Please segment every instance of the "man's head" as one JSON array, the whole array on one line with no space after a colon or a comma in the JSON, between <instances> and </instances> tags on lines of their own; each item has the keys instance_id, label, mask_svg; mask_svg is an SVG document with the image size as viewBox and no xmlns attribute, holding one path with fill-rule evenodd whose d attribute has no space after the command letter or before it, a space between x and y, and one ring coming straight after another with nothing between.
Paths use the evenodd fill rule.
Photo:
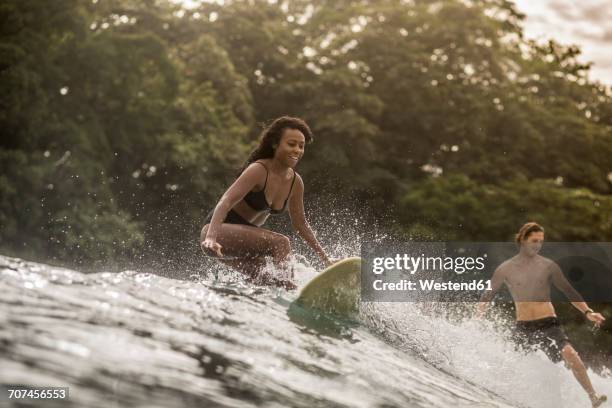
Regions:
<instances>
[{"instance_id":1,"label":"man's head","mask_svg":"<svg viewBox=\"0 0 612 408\"><path fill-rule=\"evenodd\" d=\"M526 254L532 256L536 255L540 250L544 241L544 228L535 222L528 222L521 227L515 237L515 240L520 249Z\"/></svg>"}]
</instances>

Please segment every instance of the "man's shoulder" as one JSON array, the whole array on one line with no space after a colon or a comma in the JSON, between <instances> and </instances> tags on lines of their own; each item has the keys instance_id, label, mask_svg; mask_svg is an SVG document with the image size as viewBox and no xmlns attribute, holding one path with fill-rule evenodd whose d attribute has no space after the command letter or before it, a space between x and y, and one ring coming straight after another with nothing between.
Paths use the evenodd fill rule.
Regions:
<instances>
[{"instance_id":1,"label":"man's shoulder","mask_svg":"<svg viewBox=\"0 0 612 408\"><path fill-rule=\"evenodd\" d=\"M539 254L537 259L541 266L549 270L553 271L551 270L559 269L559 267L557 263L553 260L549 258L540 255Z\"/></svg>"},{"instance_id":2,"label":"man's shoulder","mask_svg":"<svg viewBox=\"0 0 612 408\"><path fill-rule=\"evenodd\" d=\"M517 263L517 256L514 256L510 258L501 263L498 267L498 269L506 269L513 266L513 265Z\"/></svg>"},{"instance_id":3,"label":"man's shoulder","mask_svg":"<svg viewBox=\"0 0 612 408\"><path fill-rule=\"evenodd\" d=\"M546 263L552 263L553 261L551 259L544 256L538 254L537 256L536 254L536 259L541 262Z\"/></svg>"}]
</instances>

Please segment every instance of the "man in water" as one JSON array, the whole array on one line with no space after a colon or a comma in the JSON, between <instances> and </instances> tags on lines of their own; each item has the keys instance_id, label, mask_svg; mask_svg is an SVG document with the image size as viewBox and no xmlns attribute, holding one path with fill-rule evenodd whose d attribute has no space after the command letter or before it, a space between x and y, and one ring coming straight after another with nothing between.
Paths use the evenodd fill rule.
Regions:
<instances>
[{"instance_id":1,"label":"man in water","mask_svg":"<svg viewBox=\"0 0 612 408\"><path fill-rule=\"evenodd\" d=\"M585 367L581 359L570 343L556 316L555 310L550 300L550 286L551 282L560 290L585 317L599 327L606 318L589 308L580 295L570 284L557 264L550 259L537 255L544 241L544 229L535 222L529 222L522 226L515 238L520 252L500 265L493 274L491 281L491 290L483 292L477 311L477 316L482 317L488 304L503 284L507 286L513 298L516 309L516 326L519 338L528 345L542 349L553 362L558 362L563 359L589 397L593 407L599 407L608 397L596 393L589 378Z\"/></svg>"}]
</instances>

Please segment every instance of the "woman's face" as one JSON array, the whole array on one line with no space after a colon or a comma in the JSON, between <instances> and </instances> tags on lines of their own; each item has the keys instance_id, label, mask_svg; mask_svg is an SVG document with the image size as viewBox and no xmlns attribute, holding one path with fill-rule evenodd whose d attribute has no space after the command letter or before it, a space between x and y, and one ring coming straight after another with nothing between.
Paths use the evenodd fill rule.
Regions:
<instances>
[{"instance_id":1,"label":"woman's face","mask_svg":"<svg viewBox=\"0 0 612 408\"><path fill-rule=\"evenodd\" d=\"M281 161L281 162L289 167L294 168L304 154L305 138L301 131L289 128L284 130L279 143L275 151L274 158Z\"/></svg>"}]
</instances>

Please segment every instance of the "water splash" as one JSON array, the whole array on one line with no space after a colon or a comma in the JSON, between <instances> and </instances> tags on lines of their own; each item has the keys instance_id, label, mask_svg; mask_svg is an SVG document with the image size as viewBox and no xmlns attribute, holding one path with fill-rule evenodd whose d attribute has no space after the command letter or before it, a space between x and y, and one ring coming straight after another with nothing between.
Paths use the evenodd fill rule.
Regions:
<instances>
[{"instance_id":1,"label":"water splash","mask_svg":"<svg viewBox=\"0 0 612 408\"><path fill-rule=\"evenodd\" d=\"M134 271L86 274L9 258L0 257L0 367L0 383L69 386L71 398L65 405L79 407L122 406L255 406L268 405L306 407L319 406L404 406L419 407L480 406L503 407L517 406L483 388L442 370L421 358L381 339L363 325L328 319L339 331L326 331L311 322L326 319L310 313L311 323L293 321L287 310L293 297L281 289L256 287L237 281L182 281Z\"/></svg>"},{"instance_id":2,"label":"water splash","mask_svg":"<svg viewBox=\"0 0 612 408\"><path fill-rule=\"evenodd\" d=\"M569 370L561 363L553 364L542 351L528 353L518 350L511 338L512 329L500 315L485 321L472 318L465 314L465 305L442 303L437 304L423 303L365 303L361 311L362 322L391 344L424 360L443 371L488 390L516 404L537 408L577 407L590 405L587 397ZM609 374L598 374L589 369L589 374L596 391L612 396L612 382ZM449 310L442 309L457 308L466 316L458 319L449 319Z\"/></svg>"}]
</instances>

